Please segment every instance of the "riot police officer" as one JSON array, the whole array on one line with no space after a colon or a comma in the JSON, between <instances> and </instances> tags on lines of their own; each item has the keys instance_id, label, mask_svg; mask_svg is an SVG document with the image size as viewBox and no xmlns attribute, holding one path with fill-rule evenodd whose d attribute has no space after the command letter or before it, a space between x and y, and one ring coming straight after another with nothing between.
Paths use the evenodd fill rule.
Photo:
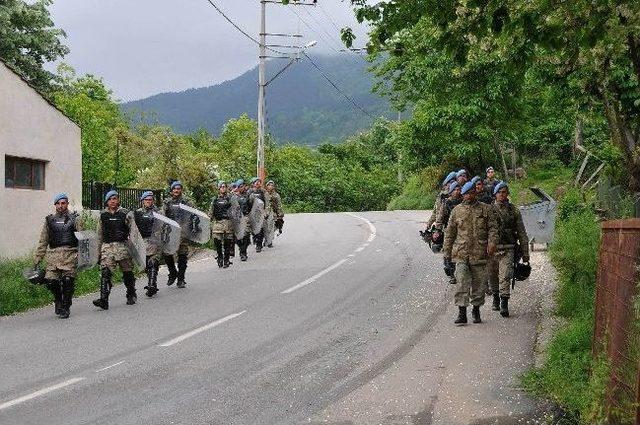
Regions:
<instances>
[{"instance_id":1,"label":"riot police officer","mask_svg":"<svg viewBox=\"0 0 640 425\"><path fill-rule=\"evenodd\" d=\"M100 298L93 301L94 305L104 310L109 308L109 296L112 286L112 280L113 274L119 265L122 272L124 285L126 289L126 305L134 305L137 300L135 285L135 278L133 270L133 260L126 246L131 230L131 226L135 225L135 219L130 211L120 206L120 199L117 191L111 190L104 196L106 207L101 213L98 222L98 244L100 252L100 258L99 262L101 269Z\"/></svg>"},{"instance_id":2,"label":"riot police officer","mask_svg":"<svg viewBox=\"0 0 640 425\"><path fill-rule=\"evenodd\" d=\"M160 262L160 257L161 253L157 241L152 240L152 235L154 224L154 213L160 210L154 205L155 197L152 191L146 191L139 197L142 204L141 208L137 209L134 213L135 222L141 235L145 241L146 245L146 266L145 270L147 275L148 283L145 288L147 297L151 297L158 292L157 283L157 279Z\"/></svg>"},{"instance_id":3,"label":"riot police officer","mask_svg":"<svg viewBox=\"0 0 640 425\"><path fill-rule=\"evenodd\" d=\"M231 217L233 205L233 200L227 192L227 184L222 180L218 185L218 195L212 201L210 209L210 215L212 223L212 233L214 241L214 245L217 253L217 262L219 267L224 268L228 268L230 264L230 254L233 248L234 232L233 226L231 221Z\"/></svg>"},{"instance_id":4,"label":"riot police officer","mask_svg":"<svg viewBox=\"0 0 640 425\"><path fill-rule=\"evenodd\" d=\"M54 297L55 314L64 319L69 317L75 285L78 253L77 249L78 241L74 233L83 229L82 221L77 213L68 211L69 200L67 194L61 193L54 197L53 202L55 206L56 212L47 216L42 227L38 244L36 249L34 261L34 268L38 267L42 260L46 259L45 281L48 288L52 293Z\"/></svg>"},{"instance_id":5,"label":"riot police officer","mask_svg":"<svg viewBox=\"0 0 640 425\"><path fill-rule=\"evenodd\" d=\"M177 252L177 269L173 255L164 255L165 262L169 271L167 285L171 286L177 281L177 288L184 288L186 285L185 276L188 263L189 240L183 235ZM184 212L178 205L182 204L193 207L194 203L189 198L183 194L183 186L181 182L177 180L170 185L170 196L163 201L162 214L178 223L182 223L181 219Z\"/></svg>"},{"instance_id":6,"label":"riot police officer","mask_svg":"<svg viewBox=\"0 0 640 425\"><path fill-rule=\"evenodd\" d=\"M267 216L269 217L265 219L265 243L268 248L272 248L275 235L275 222L284 218L284 213L282 207L282 202L280 194L275 190L275 184L273 180L269 180L266 185L266 192L268 193L270 201L270 207Z\"/></svg>"},{"instance_id":7,"label":"riot police officer","mask_svg":"<svg viewBox=\"0 0 640 425\"><path fill-rule=\"evenodd\" d=\"M457 325L467 324L467 308L470 303L473 307L472 316L474 323L481 323L480 306L484 304L485 293L484 289L485 269L488 258L494 254L498 241L498 228L493 207L489 205L478 202L474 184L468 181L462 188L463 203L455 207L450 216L443 247L444 259L455 263L456 290L455 297L455 303L459 308L458 315L454 322Z\"/></svg>"},{"instance_id":8,"label":"riot police officer","mask_svg":"<svg viewBox=\"0 0 640 425\"><path fill-rule=\"evenodd\" d=\"M250 238L251 230L249 224L249 216L253 203L253 202L247 192L247 187L243 179L239 179L236 183L237 190L236 193L237 199L240 209L242 215L240 224L239 225L242 233L237 235L237 244L239 248L241 261L247 261L248 257L247 253L247 249L250 244Z\"/></svg>"},{"instance_id":9,"label":"riot police officer","mask_svg":"<svg viewBox=\"0 0 640 425\"><path fill-rule=\"evenodd\" d=\"M262 181L259 177L254 177L251 181L251 185L252 187L248 190L248 194L252 200L259 199L264 203L264 209L265 213L262 215L266 215L266 213L270 208L270 198L268 192L263 189L262 185ZM258 253L262 251L264 239L265 229L263 220L263 225L261 229L252 229L253 235L253 239L256 246L256 252Z\"/></svg>"},{"instance_id":10,"label":"riot police officer","mask_svg":"<svg viewBox=\"0 0 640 425\"><path fill-rule=\"evenodd\" d=\"M496 252L489 264L489 280L493 295L493 310L499 311L502 317L509 317L509 308L508 304L510 297L511 286L514 270L514 265L520 254L525 263L529 263L529 241L520 210L508 200L509 188L505 182L499 182L494 186L495 200L493 206L498 220L499 240Z\"/></svg>"}]
</instances>

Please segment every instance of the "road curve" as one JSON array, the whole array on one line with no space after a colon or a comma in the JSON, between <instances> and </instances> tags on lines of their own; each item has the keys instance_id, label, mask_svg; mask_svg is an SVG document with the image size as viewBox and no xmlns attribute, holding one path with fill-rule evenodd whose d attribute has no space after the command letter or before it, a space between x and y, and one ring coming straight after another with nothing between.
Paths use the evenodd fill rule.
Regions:
<instances>
[{"instance_id":1,"label":"road curve","mask_svg":"<svg viewBox=\"0 0 640 425\"><path fill-rule=\"evenodd\" d=\"M150 300L140 293L138 305L126 306L122 287L112 292L109 312L99 311L90 304L94 295L74 299L71 320L56 320L50 307L0 319L0 420L1 424L244 424L347 423L469 423L476 415L449 409L456 401L446 383L460 379L470 385L478 376L468 376L474 362L461 369L447 360L449 351L455 357L466 350L472 360L474 348L464 341L471 339L492 341L505 325L487 311L484 327L451 327L451 294L442 272L441 258L429 252L416 233L426 218L425 212L371 212L367 213L304 214L288 215L284 234L276 239L274 248L255 254L251 248L248 262L233 264L229 270L218 269L209 256L189 264L186 289L164 286L165 274L161 276L159 296ZM522 351L523 360L509 370L508 381L529 365L536 320L534 313L517 315L508 326L520 326L512 334L514 347ZM502 383L489 380L480 384L489 402L496 406L487 416L513 412L527 414L534 406L518 394L518 406L509 406L511 389L505 401L495 393ZM434 373L421 373L423 366Z\"/></svg>"}]
</instances>

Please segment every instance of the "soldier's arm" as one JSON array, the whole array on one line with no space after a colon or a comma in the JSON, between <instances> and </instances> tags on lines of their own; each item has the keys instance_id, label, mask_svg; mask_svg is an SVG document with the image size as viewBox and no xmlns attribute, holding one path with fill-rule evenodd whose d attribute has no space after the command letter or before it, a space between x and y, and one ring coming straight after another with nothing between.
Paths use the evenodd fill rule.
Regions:
<instances>
[{"instance_id":1,"label":"soldier's arm","mask_svg":"<svg viewBox=\"0 0 640 425\"><path fill-rule=\"evenodd\" d=\"M499 241L499 234L498 221L497 214L495 208L491 205L487 205L485 204L487 208L488 212L488 242L487 251L490 256L494 254L497 248Z\"/></svg>"},{"instance_id":2,"label":"soldier's arm","mask_svg":"<svg viewBox=\"0 0 640 425\"><path fill-rule=\"evenodd\" d=\"M47 226L46 219L42 227L40 235L39 240L35 253L34 260L34 264L38 265L43 259L46 253L49 241L49 234Z\"/></svg>"},{"instance_id":3,"label":"soldier's arm","mask_svg":"<svg viewBox=\"0 0 640 425\"><path fill-rule=\"evenodd\" d=\"M449 223L445 235L443 246L444 257L450 259L452 255L452 250L453 244L457 236L457 219L456 221L457 212L455 208L451 214L449 218Z\"/></svg>"},{"instance_id":4,"label":"soldier's arm","mask_svg":"<svg viewBox=\"0 0 640 425\"><path fill-rule=\"evenodd\" d=\"M435 220L435 224L434 224L437 229L442 229L444 221L445 221L446 212L448 209L448 205L444 203L440 206L440 207L437 213L436 219Z\"/></svg>"},{"instance_id":5,"label":"soldier's arm","mask_svg":"<svg viewBox=\"0 0 640 425\"><path fill-rule=\"evenodd\" d=\"M529 261L529 239L524 224L521 213L517 207L514 207L516 214L516 219L517 217L516 223L518 235L518 239L520 244L523 259L524 263Z\"/></svg>"}]
</instances>

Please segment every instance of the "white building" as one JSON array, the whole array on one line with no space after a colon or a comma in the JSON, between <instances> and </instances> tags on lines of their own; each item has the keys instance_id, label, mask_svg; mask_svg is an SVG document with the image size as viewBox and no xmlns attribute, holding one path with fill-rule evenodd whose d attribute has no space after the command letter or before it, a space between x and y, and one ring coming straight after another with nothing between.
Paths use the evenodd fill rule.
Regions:
<instances>
[{"instance_id":1,"label":"white building","mask_svg":"<svg viewBox=\"0 0 640 425\"><path fill-rule=\"evenodd\" d=\"M77 125L43 97L23 79L0 61L0 168L4 173L4 183L0 188L0 258L14 258L26 255L35 248L44 217L54 211L53 200L56 193L67 192L72 208L80 211L82 207L82 167L80 129Z\"/></svg>"}]
</instances>

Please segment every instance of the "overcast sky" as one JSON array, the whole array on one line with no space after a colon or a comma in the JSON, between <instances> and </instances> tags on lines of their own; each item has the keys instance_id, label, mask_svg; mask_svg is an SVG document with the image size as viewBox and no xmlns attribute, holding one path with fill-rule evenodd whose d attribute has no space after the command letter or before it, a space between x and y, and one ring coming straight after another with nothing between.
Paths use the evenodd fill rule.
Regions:
<instances>
[{"instance_id":1,"label":"overcast sky","mask_svg":"<svg viewBox=\"0 0 640 425\"><path fill-rule=\"evenodd\" d=\"M119 100L132 100L158 93L212 85L235 77L257 64L258 47L236 30L205 0L56 0L50 10L56 26L65 30L67 34L66 44L72 51L64 60L76 69L79 74L90 73L103 77ZM352 9L348 0L318 0L318 7L267 5L267 32L278 33L300 32L305 36L303 43L316 39L319 43L309 53L317 54L335 52L341 48L337 27L352 26L358 35L355 45L363 45L366 30L355 21ZM256 38L259 32L260 0L211 0L242 28ZM288 44L289 40L273 38L269 42Z\"/></svg>"}]
</instances>

